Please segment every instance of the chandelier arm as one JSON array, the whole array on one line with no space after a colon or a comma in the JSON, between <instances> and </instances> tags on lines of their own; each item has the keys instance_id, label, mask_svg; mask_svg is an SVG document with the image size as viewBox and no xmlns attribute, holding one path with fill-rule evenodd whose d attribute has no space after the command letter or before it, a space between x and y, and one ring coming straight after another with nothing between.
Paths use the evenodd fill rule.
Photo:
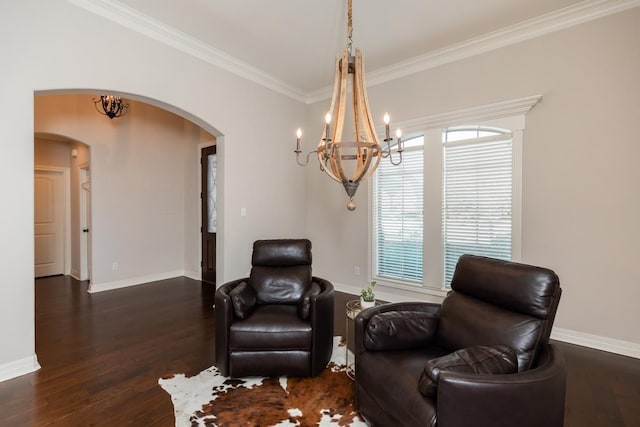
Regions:
<instances>
[{"instance_id":1,"label":"chandelier arm","mask_svg":"<svg viewBox=\"0 0 640 427\"><path fill-rule=\"evenodd\" d=\"M334 176L339 178L340 182L344 182L348 180L344 172L342 165L342 147L336 144L342 141L346 108L346 102L348 87L348 76L349 78L348 68L349 54L347 49L343 49L340 62L336 65L340 70L340 81L338 89L336 110L335 113L335 125L333 129L331 153L329 160L331 170Z\"/></svg>"},{"instance_id":2,"label":"chandelier arm","mask_svg":"<svg viewBox=\"0 0 640 427\"><path fill-rule=\"evenodd\" d=\"M327 170L327 163L328 159L326 157L324 160L324 164L321 162L319 162L320 170L324 172ZM327 174L331 177L329 178L336 179L331 176L331 175Z\"/></svg>"},{"instance_id":3,"label":"chandelier arm","mask_svg":"<svg viewBox=\"0 0 640 427\"><path fill-rule=\"evenodd\" d=\"M330 107L327 113L332 117L334 117L337 94L341 91L339 90L340 84L340 73L339 66L340 56L336 55L335 63L334 78L334 84L332 97ZM325 135L325 130L323 130L323 134L318 143L317 148L318 157L320 165L321 170L325 170L322 165L324 159L326 162L326 158L324 155L328 148L329 141L325 138L329 138L329 135Z\"/></svg>"},{"instance_id":4,"label":"chandelier arm","mask_svg":"<svg viewBox=\"0 0 640 427\"><path fill-rule=\"evenodd\" d=\"M378 155L374 156L376 159L374 165L370 167L366 173L361 179L361 181L363 181L369 178L376 170L381 160L381 154L380 156L378 151Z\"/></svg>"},{"instance_id":5,"label":"chandelier arm","mask_svg":"<svg viewBox=\"0 0 640 427\"><path fill-rule=\"evenodd\" d=\"M337 176L342 183L346 182L350 180L346 175L344 171L342 160L343 160L342 148L343 150L343 143L336 143L337 146L333 154L330 159L331 167L333 174Z\"/></svg>"},{"instance_id":6,"label":"chandelier arm","mask_svg":"<svg viewBox=\"0 0 640 427\"><path fill-rule=\"evenodd\" d=\"M379 147L376 146L375 143L370 142L365 145L359 148L367 154L361 156L359 160L362 163L354 175L353 180L355 182L363 181L374 172L379 162L380 152ZM376 158L376 162L372 168L371 163L375 157Z\"/></svg>"},{"instance_id":7,"label":"chandelier arm","mask_svg":"<svg viewBox=\"0 0 640 427\"><path fill-rule=\"evenodd\" d=\"M362 174L362 169L367 167L365 165L367 154L367 148L358 145L356 148L356 168L354 174L354 180L358 179L357 177ZM355 133L355 139L359 142L367 142L366 138L363 140L360 129L357 110L358 110L357 95L357 91L353 91L353 117Z\"/></svg>"},{"instance_id":8,"label":"chandelier arm","mask_svg":"<svg viewBox=\"0 0 640 427\"><path fill-rule=\"evenodd\" d=\"M375 126L371 115L367 93L365 89L366 85L364 70L364 63L362 54L360 49L356 49L355 62L357 81L357 90L359 93L359 98L361 99L360 110L361 116L364 121L364 129L367 139L372 142L375 142L381 151L381 145L375 131Z\"/></svg>"},{"instance_id":9,"label":"chandelier arm","mask_svg":"<svg viewBox=\"0 0 640 427\"><path fill-rule=\"evenodd\" d=\"M333 114L337 100L337 96L339 92L340 78L340 66L341 54L336 54L335 59L334 79L334 83L331 104L330 103L329 113Z\"/></svg>"},{"instance_id":10,"label":"chandelier arm","mask_svg":"<svg viewBox=\"0 0 640 427\"><path fill-rule=\"evenodd\" d=\"M341 91L340 86L341 81L340 74L340 55L336 55L334 75L334 85L330 107L328 113L331 118L335 117L336 102ZM322 137L319 140L317 148L318 156L321 166L321 170L326 171L327 169L322 166L323 161L324 159L325 167L329 156L329 146L331 139L335 137L335 133L331 136L327 134L325 129ZM327 124L326 130L330 124ZM336 179L333 175L332 179Z\"/></svg>"},{"instance_id":11,"label":"chandelier arm","mask_svg":"<svg viewBox=\"0 0 640 427\"><path fill-rule=\"evenodd\" d=\"M93 100L96 111L103 115L107 115L104 113L105 112L98 109L98 104L99 102L102 106L102 100L100 99L96 100L95 97Z\"/></svg>"},{"instance_id":12,"label":"chandelier arm","mask_svg":"<svg viewBox=\"0 0 640 427\"><path fill-rule=\"evenodd\" d=\"M397 166L401 164L402 162L402 151L398 151L399 155L399 160L396 162L394 162L393 157L391 152L389 152L389 159L391 163L393 166Z\"/></svg>"},{"instance_id":13,"label":"chandelier arm","mask_svg":"<svg viewBox=\"0 0 640 427\"><path fill-rule=\"evenodd\" d=\"M331 169L331 165L327 166L325 162L325 164L323 167L322 162L320 162L320 166L321 170L325 172L325 174L335 181L339 183L342 183L342 181L339 177L335 175ZM320 158L320 153L319 156Z\"/></svg>"},{"instance_id":14,"label":"chandelier arm","mask_svg":"<svg viewBox=\"0 0 640 427\"><path fill-rule=\"evenodd\" d=\"M341 59L337 65L340 69L340 75L339 92L337 98L336 112L336 117L334 117L335 125L333 130L332 141L335 142L341 142L343 133L346 109L346 103L348 88L348 79L349 75L348 70L349 55L347 49L343 49Z\"/></svg>"},{"instance_id":15,"label":"chandelier arm","mask_svg":"<svg viewBox=\"0 0 640 427\"><path fill-rule=\"evenodd\" d=\"M354 85L354 92L358 99L357 107L359 111L353 113L363 121L362 126L366 138L373 146L366 153L362 153L367 156L360 165L356 179L361 180L366 179L374 173L380 161L380 157L383 152L375 131L366 93L364 81L364 70L362 52L356 48L355 62ZM371 163L375 158L375 162L372 167Z\"/></svg>"},{"instance_id":16,"label":"chandelier arm","mask_svg":"<svg viewBox=\"0 0 640 427\"><path fill-rule=\"evenodd\" d=\"M370 142L371 138L362 135L361 119L362 103L363 99L359 84L360 80L359 75L359 70L356 64L358 59L354 57L354 65L352 78L353 108L353 119L356 139L359 140L363 139L366 142ZM366 160L371 157L371 153L368 154L366 147L359 146L357 149L358 157L356 161L356 169L354 175L354 180L359 180L362 175L366 172L371 162ZM357 53L360 50L356 50Z\"/></svg>"},{"instance_id":17,"label":"chandelier arm","mask_svg":"<svg viewBox=\"0 0 640 427\"><path fill-rule=\"evenodd\" d=\"M360 101L359 91L355 90L357 83L357 74L354 72L352 76L352 100L353 122L353 126L356 140L359 140L361 136L361 126L359 118L358 112L360 108L360 104L361 100Z\"/></svg>"},{"instance_id":18,"label":"chandelier arm","mask_svg":"<svg viewBox=\"0 0 640 427\"><path fill-rule=\"evenodd\" d=\"M306 159L304 163L300 161L299 156L300 158L301 151L294 150L296 151L294 151L296 154L296 161L299 166L307 166L309 162L311 154L318 152L316 151L318 150L310 151L310 152L306 154Z\"/></svg>"},{"instance_id":19,"label":"chandelier arm","mask_svg":"<svg viewBox=\"0 0 640 427\"><path fill-rule=\"evenodd\" d=\"M320 166L320 170L324 172L332 179L339 183L342 182L340 178L336 176L332 170L331 164L327 165L330 160L329 156L325 154L324 145L322 145L322 150L316 150ZM323 140L321 140L319 144L323 144Z\"/></svg>"},{"instance_id":20,"label":"chandelier arm","mask_svg":"<svg viewBox=\"0 0 640 427\"><path fill-rule=\"evenodd\" d=\"M375 156L371 154L375 150L373 149L370 150L371 153L366 153L360 156L358 160L358 166L352 180L355 182L358 182L362 180L363 176L367 174L370 169L372 158Z\"/></svg>"}]
</instances>

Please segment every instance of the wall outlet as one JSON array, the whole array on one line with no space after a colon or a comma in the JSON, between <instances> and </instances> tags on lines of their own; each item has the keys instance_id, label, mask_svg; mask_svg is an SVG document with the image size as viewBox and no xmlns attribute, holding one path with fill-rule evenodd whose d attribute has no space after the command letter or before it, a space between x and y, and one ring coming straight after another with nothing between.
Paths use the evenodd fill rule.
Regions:
<instances>
[{"instance_id":1,"label":"wall outlet","mask_svg":"<svg viewBox=\"0 0 640 427\"><path fill-rule=\"evenodd\" d=\"M354 269L354 275L360 275L360 268L359 266L355 266Z\"/></svg>"},{"instance_id":2,"label":"wall outlet","mask_svg":"<svg viewBox=\"0 0 640 427\"><path fill-rule=\"evenodd\" d=\"M112 270L114 270L114 271L119 269L119 265L118 262L113 262L112 265Z\"/></svg>"}]
</instances>

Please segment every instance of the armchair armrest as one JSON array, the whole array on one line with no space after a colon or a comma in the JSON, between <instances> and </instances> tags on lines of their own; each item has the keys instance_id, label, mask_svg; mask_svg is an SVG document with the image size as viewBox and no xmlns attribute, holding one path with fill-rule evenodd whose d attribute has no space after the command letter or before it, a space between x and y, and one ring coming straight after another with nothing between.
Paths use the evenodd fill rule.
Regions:
<instances>
[{"instance_id":1,"label":"armchair armrest","mask_svg":"<svg viewBox=\"0 0 640 427\"><path fill-rule=\"evenodd\" d=\"M311 372L311 376L315 376L325 369L331 357L333 343L334 321L334 303L335 293L333 284L327 280L313 276L312 281L320 286L321 292L310 297L310 306L309 319L312 326L312 347L318 351L312 351Z\"/></svg>"},{"instance_id":2,"label":"armchair armrest","mask_svg":"<svg viewBox=\"0 0 640 427\"><path fill-rule=\"evenodd\" d=\"M566 370L564 358L555 345L549 345L542 353L537 367L517 374L495 375L483 375L448 372L442 372L438 386L437 403L438 425L444 427L461 427L469 425L469 420L474 420L474 425L534 427L540 426L557 427L563 426L566 382Z\"/></svg>"},{"instance_id":3,"label":"armchair armrest","mask_svg":"<svg viewBox=\"0 0 640 427\"><path fill-rule=\"evenodd\" d=\"M229 329L233 319L233 304L229 293L242 282L248 281L248 277L229 282L223 285L216 290L214 303L215 311L215 365L220 370L221 374L227 376L229 372L228 347L228 341Z\"/></svg>"},{"instance_id":4,"label":"armchair armrest","mask_svg":"<svg viewBox=\"0 0 640 427\"><path fill-rule=\"evenodd\" d=\"M378 314L393 311L403 311L422 312L438 316L440 308L439 304L420 302L403 302L397 303L383 304L364 310L357 315L355 321L355 357L357 362L358 355L368 351L364 343L367 326L372 317Z\"/></svg>"}]
</instances>

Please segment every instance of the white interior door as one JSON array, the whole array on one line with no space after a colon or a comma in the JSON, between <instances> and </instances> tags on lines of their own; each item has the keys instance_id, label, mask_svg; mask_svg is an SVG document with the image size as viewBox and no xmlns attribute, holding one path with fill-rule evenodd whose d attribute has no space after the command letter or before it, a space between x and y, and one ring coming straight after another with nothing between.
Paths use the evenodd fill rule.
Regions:
<instances>
[{"instance_id":1,"label":"white interior door","mask_svg":"<svg viewBox=\"0 0 640 427\"><path fill-rule=\"evenodd\" d=\"M65 262L65 186L64 173L60 171L49 171L35 170L34 190L35 208L34 217L35 253L35 277L40 277L60 274L64 274Z\"/></svg>"}]
</instances>

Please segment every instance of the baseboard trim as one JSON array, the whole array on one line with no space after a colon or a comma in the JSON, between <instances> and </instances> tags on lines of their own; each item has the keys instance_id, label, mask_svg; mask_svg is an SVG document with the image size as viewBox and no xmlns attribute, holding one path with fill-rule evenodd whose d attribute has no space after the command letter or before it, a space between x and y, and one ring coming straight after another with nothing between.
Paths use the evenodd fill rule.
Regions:
<instances>
[{"instance_id":1,"label":"baseboard trim","mask_svg":"<svg viewBox=\"0 0 640 427\"><path fill-rule=\"evenodd\" d=\"M81 281L80 276L80 272L79 272L76 270L72 269L71 271L70 269L69 275L73 278L79 281Z\"/></svg>"},{"instance_id":2,"label":"baseboard trim","mask_svg":"<svg viewBox=\"0 0 640 427\"><path fill-rule=\"evenodd\" d=\"M35 354L25 358L14 361L0 365L0 382L8 380L14 378L39 370L41 367L37 360L37 356Z\"/></svg>"},{"instance_id":3,"label":"baseboard trim","mask_svg":"<svg viewBox=\"0 0 640 427\"><path fill-rule=\"evenodd\" d=\"M560 341L609 352L634 358L640 359L640 344L632 342L601 336L586 333L567 329L554 327L551 334L551 338Z\"/></svg>"},{"instance_id":4,"label":"baseboard trim","mask_svg":"<svg viewBox=\"0 0 640 427\"><path fill-rule=\"evenodd\" d=\"M202 272L200 271L196 271L186 270L183 275L191 279L201 281L202 276Z\"/></svg>"},{"instance_id":5,"label":"baseboard trim","mask_svg":"<svg viewBox=\"0 0 640 427\"><path fill-rule=\"evenodd\" d=\"M95 293L118 289L133 286L150 283L151 282L173 278L183 276L185 276L185 271L181 270L174 271L167 272L150 275L124 279L120 280L102 283L91 283L88 288L87 292L91 293Z\"/></svg>"},{"instance_id":6,"label":"baseboard trim","mask_svg":"<svg viewBox=\"0 0 640 427\"><path fill-rule=\"evenodd\" d=\"M420 302L441 303L444 297L444 296L435 291L431 292L429 291L419 292L411 289L393 288L386 286L382 284L378 284L375 291L376 297L379 300L391 302L404 302L408 301L415 302ZM332 282L336 291L347 293L358 297L363 286L357 286L334 282Z\"/></svg>"},{"instance_id":7,"label":"baseboard trim","mask_svg":"<svg viewBox=\"0 0 640 427\"><path fill-rule=\"evenodd\" d=\"M640 359L640 344L602 336L595 335L568 329L554 327L551 334L551 339L604 351L634 358ZM428 294L424 294L416 292L404 291L402 295L395 294L381 289L376 289L376 297L381 300L393 302L410 301L418 301L439 303L443 300L437 296ZM359 294L361 287L333 282L335 290L357 296Z\"/></svg>"}]
</instances>

